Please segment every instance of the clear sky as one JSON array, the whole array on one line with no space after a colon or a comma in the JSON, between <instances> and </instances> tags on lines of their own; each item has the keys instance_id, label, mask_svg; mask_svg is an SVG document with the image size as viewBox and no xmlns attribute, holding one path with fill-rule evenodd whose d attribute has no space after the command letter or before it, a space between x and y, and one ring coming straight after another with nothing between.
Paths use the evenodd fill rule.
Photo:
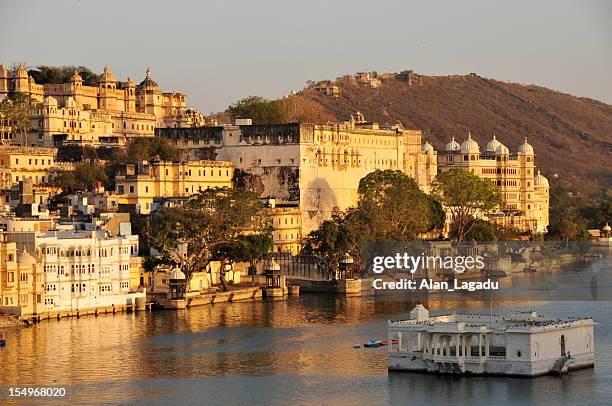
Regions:
<instances>
[{"instance_id":1,"label":"clear sky","mask_svg":"<svg viewBox=\"0 0 612 406\"><path fill-rule=\"evenodd\" d=\"M164 91L182 91L189 95L188 103L208 113L222 110L236 99L250 95L277 97L303 87L307 80L331 79L365 69L381 72L411 69L423 74L440 75L474 72L501 80L538 84L577 95L590 97L612 103L612 0L520 0L504 1L482 0L417 1L401 0L191 0L138 1L132 0L66 0L14 1L0 0L0 62L9 65L16 61L33 65L86 65L99 73L106 63L120 81L130 76L138 83L143 79L146 67L150 66L154 76Z\"/></svg>"}]
</instances>

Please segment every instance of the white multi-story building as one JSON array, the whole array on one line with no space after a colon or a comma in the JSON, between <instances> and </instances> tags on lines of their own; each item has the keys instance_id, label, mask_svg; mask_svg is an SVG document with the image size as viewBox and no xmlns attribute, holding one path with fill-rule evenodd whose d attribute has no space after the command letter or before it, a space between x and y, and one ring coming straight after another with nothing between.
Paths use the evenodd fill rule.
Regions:
<instances>
[{"instance_id":1,"label":"white multi-story building","mask_svg":"<svg viewBox=\"0 0 612 406\"><path fill-rule=\"evenodd\" d=\"M24 232L12 231L7 232L11 240L17 243L18 249L27 251L28 267L35 266L42 270L42 281L44 292L44 306L38 309L39 314L50 314L116 307L120 309L135 304L136 298L145 298L145 291L134 291L130 289L130 272L140 266L140 259L138 255L138 235L109 236L107 232L98 230L93 231L49 230L40 232Z\"/></svg>"}]
</instances>

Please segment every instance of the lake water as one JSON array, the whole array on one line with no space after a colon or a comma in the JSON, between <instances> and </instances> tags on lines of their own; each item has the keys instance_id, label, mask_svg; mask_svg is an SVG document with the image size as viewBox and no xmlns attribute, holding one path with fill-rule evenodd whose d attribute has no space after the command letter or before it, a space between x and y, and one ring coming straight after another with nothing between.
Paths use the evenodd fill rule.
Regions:
<instances>
[{"instance_id":1,"label":"lake water","mask_svg":"<svg viewBox=\"0 0 612 406\"><path fill-rule=\"evenodd\" d=\"M338 404L391 404L396 405L479 404L514 405L538 404L555 405L589 405L612 404L612 307L608 301L524 301L496 305L495 312L519 307L537 310L548 316L591 315L599 324L596 328L596 367L560 377L520 378L443 376L388 372L386 366L386 348L352 349L353 343L386 336L386 320L406 316L415 303L399 294L346 298L324 295L305 295L286 301L215 305L174 312L123 314L45 321L33 327L9 332L6 348L0 350L0 387L34 385L67 387L71 404L210 404L214 405L295 404L305 405ZM504 281L518 291L536 291L535 298L542 297L537 287L560 278L585 278L579 273L569 271L559 274L524 274ZM431 309L477 309L488 314L489 302L484 299L450 299L440 296L422 300Z\"/></svg>"}]
</instances>

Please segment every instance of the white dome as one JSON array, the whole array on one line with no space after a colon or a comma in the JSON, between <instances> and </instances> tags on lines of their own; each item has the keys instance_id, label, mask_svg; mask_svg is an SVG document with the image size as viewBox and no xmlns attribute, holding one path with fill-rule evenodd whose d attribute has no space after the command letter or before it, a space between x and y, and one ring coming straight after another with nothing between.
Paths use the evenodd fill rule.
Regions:
<instances>
[{"instance_id":1,"label":"white dome","mask_svg":"<svg viewBox=\"0 0 612 406\"><path fill-rule=\"evenodd\" d=\"M460 145L456 142L454 137L452 137L451 141L447 144L446 145L445 150L448 151L457 151L461 149Z\"/></svg>"},{"instance_id":2,"label":"white dome","mask_svg":"<svg viewBox=\"0 0 612 406\"><path fill-rule=\"evenodd\" d=\"M432 145L427 142L421 146L421 152L424 153L433 153L434 151Z\"/></svg>"},{"instance_id":3,"label":"white dome","mask_svg":"<svg viewBox=\"0 0 612 406\"><path fill-rule=\"evenodd\" d=\"M542 175L541 174L539 170L534 180L534 185L540 187L549 187L549 182L547 178Z\"/></svg>"},{"instance_id":4,"label":"white dome","mask_svg":"<svg viewBox=\"0 0 612 406\"><path fill-rule=\"evenodd\" d=\"M526 154L529 155L533 155L534 153L533 147L527 142L527 138L525 138L524 143L519 146L518 151L520 153Z\"/></svg>"},{"instance_id":5,"label":"white dome","mask_svg":"<svg viewBox=\"0 0 612 406\"><path fill-rule=\"evenodd\" d=\"M71 108L76 108L77 106L76 102L75 101L72 97L68 97L66 103L66 107Z\"/></svg>"},{"instance_id":6,"label":"white dome","mask_svg":"<svg viewBox=\"0 0 612 406\"><path fill-rule=\"evenodd\" d=\"M48 106L56 106L58 105L57 101L54 97L50 96L48 96L44 98L43 105Z\"/></svg>"},{"instance_id":7,"label":"white dome","mask_svg":"<svg viewBox=\"0 0 612 406\"><path fill-rule=\"evenodd\" d=\"M186 278L185 274L179 269L181 268L175 268L170 272L170 276L169 279L172 280L185 280Z\"/></svg>"},{"instance_id":8,"label":"white dome","mask_svg":"<svg viewBox=\"0 0 612 406\"><path fill-rule=\"evenodd\" d=\"M20 266L26 267L30 267L35 266L37 262L35 258L27 252L25 248L23 250L18 256L17 260Z\"/></svg>"},{"instance_id":9,"label":"white dome","mask_svg":"<svg viewBox=\"0 0 612 406\"><path fill-rule=\"evenodd\" d=\"M495 152L496 150L501 144L496 138L496 136L494 133L493 136L492 140L487 143L486 147L486 151L489 152Z\"/></svg>"},{"instance_id":10,"label":"white dome","mask_svg":"<svg viewBox=\"0 0 612 406\"><path fill-rule=\"evenodd\" d=\"M603 231L612 231L612 227L607 223L606 224L603 228Z\"/></svg>"},{"instance_id":11,"label":"white dome","mask_svg":"<svg viewBox=\"0 0 612 406\"><path fill-rule=\"evenodd\" d=\"M272 258L267 267L267 270L278 271L280 271L281 268L279 264L273 259Z\"/></svg>"},{"instance_id":12,"label":"white dome","mask_svg":"<svg viewBox=\"0 0 612 406\"><path fill-rule=\"evenodd\" d=\"M498 147L496 148L495 153L497 155L508 155L509 153L509 149L504 145L500 143Z\"/></svg>"},{"instance_id":13,"label":"white dome","mask_svg":"<svg viewBox=\"0 0 612 406\"><path fill-rule=\"evenodd\" d=\"M468 137L461 145L461 152L466 153L479 153L479 147L478 143L471 138L471 133L468 133Z\"/></svg>"}]
</instances>

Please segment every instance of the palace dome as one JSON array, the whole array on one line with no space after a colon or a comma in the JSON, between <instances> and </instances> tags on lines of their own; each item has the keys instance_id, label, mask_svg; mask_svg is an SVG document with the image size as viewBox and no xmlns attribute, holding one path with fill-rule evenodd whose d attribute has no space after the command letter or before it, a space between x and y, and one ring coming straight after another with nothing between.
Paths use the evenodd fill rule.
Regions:
<instances>
[{"instance_id":1,"label":"palace dome","mask_svg":"<svg viewBox=\"0 0 612 406\"><path fill-rule=\"evenodd\" d=\"M461 152L466 153L479 153L479 146L477 142L472 139L471 134L472 133L468 133L468 137L461 145Z\"/></svg>"},{"instance_id":2,"label":"palace dome","mask_svg":"<svg viewBox=\"0 0 612 406\"><path fill-rule=\"evenodd\" d=\"M105 66L103 73L100 79L100 82L116 82L116 80L114 76L108 67L109 66Z\"/></svg>"},{"instance_id":3,"label":"palace dome","mask_svg":"<svg viewBox=\"0 0 612 406\"><path fill-rule=\"evenodd\" d=\"M31 267L36 265L37 261L34 257L27 252L25 248L24 248L22 252L18 255L17 260L20 266L27 267Z\"/></svg>"},{"instance_id":4,"label":"palace dome","mask_svg":"<svg viewBox=\"0 0 612 406\"><path fill-rule=\"evenodd\" d=\"M421 152L424 153L433 153L434 151L434 150L431 144L430 144L426 141L421 147Z\"/></svg>"},{"instance_id":5,"label":"palace dome","mask_svg":"<svg viewBox=\"0 0 612 406\"><path fill-rule=\"evenodd\" d=\"M549 187L549 182L547 178L542 175L541 174L539 169L538 172L534 180L534 186L543 187Z\"/></svg>"},{"instance_id":6,"label":"palace dome","mask_svg":"<svg viewBox=\"0 0 612 406\"><path fill-rule=\"evenodd\" d=\"M509 149L504 145L500 143L498 147L496 148L495 153L497 155L508 155L509 153Z\"/></svg>"},{"instance_id":7,"label":"palace dome","mask_svg":"<svg viewBox=\"0 0 612 406\"><path fill-rule=\"evenodd\" d=\"M146 75L145 79L139 84L139 87L146 89L157 90L159 86L158 87L158 83L154 80L153 80L151 72L149 68L147 68Z\"/></svg>"},{"instance_id":8,"label":"palace dome","mask_svg":"<svg viewBox=\"0 0 612 406\"><path fill-rule=\"evenodd\" d=\"M446 145L445 150L448 151L457 151L461 149L460 145L456 142L454 137L452 137L451 141L447 144Z\"/></svg>"},{"instance_id":9,"label":"palace dome","mask_svg":"<svg viewBox=\"0 0 612 406\"><path fill-rule=\"evenodd\" d=\"M14 74L14 78L28 78L28 74L26 69L24 65L22 64L21 63L18 67L17 71Z\"/></svg>"},{"instance_id":10,"label":"palace dome","mask_svg":"<svg viewBox=\"0 0 612 406\"><path fill-rule=\"evenodd\" d=\"M51 96L48 96L44 98L43 103L44 106L57 106L58 104L57 99Z\"/></svg>"},{"instance_id":11,"label":"palace dome","mask_svg":"<svg viewBox=\"0 0 612 406\"><path fill-rule=\"evenodd\" d=\"M603 231L612 231L612 227L607 223L606 224L603 228Z\"/></svg>"},{"instance_id":12,"label":"palace dome","mask_svg":"<svg viewBox=\"0 0 612 406\"><path fill-rule=\"evenodd\" d=\"M83 80L78 71L76 68L71 78L70 79L71 82L82 82Z\"/></svg>"},{"instance_id":13,"label":"palace dome","mask_svg":"<svg viewBox=\"0 0 612 406\"><path fill-rule=\"evenodd\" d=\"M170 273L169 279L172 280L185 280L186 278L185 274L179 269L181 268L174 268Z\"/></svg>"},{"instance_id":14,"label":"palace dome","mask_svg":"<svg viewBox=\"0 0 612 406\"><path fill-rule=\"evenodd\" d=\"M486 148L486 152L495 152L497 148L501 145L503 145L496 139L496 135L494 133L493 136L492 140L487 143Z\"/></svg>"},{"instance_id":15,"label":"palace dome","mask_svg":"<svg viewBox=\"0 0 612 406\"><path fill-rule=\"evenodd\" d=\"M525 138L524 143L519 146L518 148L518 152L521 153L529 155L533 155L534 153L533 147L527 142L527 138Z\"/></svg>"}]
</instances>

